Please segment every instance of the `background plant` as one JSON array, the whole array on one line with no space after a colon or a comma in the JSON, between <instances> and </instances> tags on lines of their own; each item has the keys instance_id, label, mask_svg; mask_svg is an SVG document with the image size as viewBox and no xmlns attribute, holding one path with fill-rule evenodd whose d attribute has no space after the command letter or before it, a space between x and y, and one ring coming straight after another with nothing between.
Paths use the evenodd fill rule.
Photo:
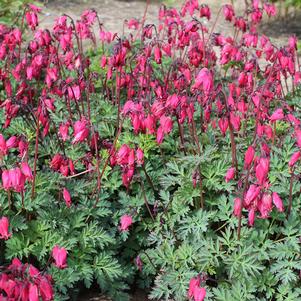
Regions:
<instances>
[{"instance_id":1,"label":"background plant","mask_svg":"<svg viewBox=\"0 0 301 301\"><path fill-rule=\"evenodd\" d=\"M32 39L24 42L22 28L2 26L0 30L1 52L1 113L2 127L0 143L2 188L0 194L1 215L9 218L9 229L1 222L1 265L7 265L14 257L52 275L57 300L75 297L81 286L91 287L95 282L115 300L127 300L129 287L140 286L151 290L150 298L161 300L186 300L190 280L199 275L198 287L206 287L206 300L297 300L300 296L299 282L300 258L300 196L299 165L301 141L299 100L301 76L295 37L291 37L285 46L279 47L255 31L264 14L275 15L275 7L267 2L263 6L254 1L252 8L242 17L236 15L231 5L225 5L213 23L204 24L212 18L210 8L195 1L186 1L180 11L162 6L159 12L159 26L134 19L127 21L125 25L134 30L128 37L106 31L94 10L85 11L77 21L64 14L57 19L51 31L38 28L39 8L33 5L24 7L24 23L32 33ZM67 267L62 269L56 262L52 252L55 245L67 251ZM216 23L223 17L234 27L230 36L216 33ZM1 295L8 295L1 281ZM31 292L24 290L25 301ZM193 290L191 298L198 300ZM38 295L45 300L39 288Z\"/></svg>"}]
</instances>

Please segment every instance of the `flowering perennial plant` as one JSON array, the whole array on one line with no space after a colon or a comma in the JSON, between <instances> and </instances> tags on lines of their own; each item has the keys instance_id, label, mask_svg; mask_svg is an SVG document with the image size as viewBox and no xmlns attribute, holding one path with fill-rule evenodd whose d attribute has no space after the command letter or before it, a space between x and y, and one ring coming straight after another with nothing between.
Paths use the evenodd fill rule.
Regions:
<instances>
[{"instance_id":1,"label":"flowering perennial plant","mask_svg":"<svg viewBox=\"0 0 301 301\"><path fill-rule=\"evenodd\" d=\"M185 0L180 10L160 6L157 24L146 24L145 18L125 21L130 33L123 36L106 30L95 10L84 11L78 21L67 15L58 17L52 29L39 28L40 7L26 4L20 28L0 24L0 104L1 130L0 134L1 212L0 226L1 252L0 260L6 266L0 276L0 300L64 300L75 296L82 284L89 288L95 283L115 300L127 300L129 287L134 285L150 289L150 298L157 300L195 300L296 300L301 297L299 274L300 269L300 164L301 130L300 97L301 70L297 50L297 37L291 36L285 46L274 45L271 39L258 31L261 20L276 15L276 7L266 1L254 0L243 15L238 15L232 4L223 5L215 17L207 5L197 0ZM219 32L220 23L232 28L227 32ZM42 273L31 264L36 264Z\"/></svg>"}]
</instances>

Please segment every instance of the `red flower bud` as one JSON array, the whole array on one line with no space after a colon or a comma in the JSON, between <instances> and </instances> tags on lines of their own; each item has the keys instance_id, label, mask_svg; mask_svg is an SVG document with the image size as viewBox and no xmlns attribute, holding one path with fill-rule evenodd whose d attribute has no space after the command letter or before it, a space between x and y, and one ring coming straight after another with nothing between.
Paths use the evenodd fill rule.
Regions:
<instances>
[{"instance_id":1,"label":"red flower bud","mask_svg":"<svg viewBox=\"0 0 301 301\"><path fill-rule=\"evenodd\" d=\"M8 240L7 239L13 234L9 233L9 219L6 217L2 217L0 220L0 239Z\"/></svg>"},{"instance_id":2,"label":"red flower bud","mask_svg":"<svg viewBox=\"0 0 301 301\"><path fill-rule=\"evenodd\" d=\"M70 207L72 203L71 196L69 192L65 187L63 190L63 197L65 201L67 207L70 208Z\"/></svg>"},{"instance_id":3,"label":"red flower bud","mask_svg":"<svg viewBox=\"0 0 301 301\"><path fill-rule=\"evenodd\" d=\"M123 215L120 220L120 225L119 229L122 231L128 231L128 229L131 225L133 222L132 217L129 215Z\"/></svg>"},{"instance_id":4,"label":"red flower bud","mask_svg":"<svg viewBox=\"0 0 301 301\"><path fill-rule=\"evenodd\" d=\"M67 252L65 248L61 247L60 247L56 245L52 250L52 256L55 261L55 266L56 266L61 269L63 269L67 267L67 262L66 264L67 256Z\"/></svg>"}]
</instances>

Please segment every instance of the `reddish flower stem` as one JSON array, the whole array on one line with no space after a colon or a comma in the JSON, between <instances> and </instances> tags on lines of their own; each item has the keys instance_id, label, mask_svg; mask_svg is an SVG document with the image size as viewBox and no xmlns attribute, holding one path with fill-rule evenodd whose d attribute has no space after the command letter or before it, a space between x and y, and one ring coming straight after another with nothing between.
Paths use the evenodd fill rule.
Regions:
<instances>
[{"instance_id":1,"label":"reddish flower stem","mask_svg":"<svg viewBox=\"0 0 301 301\"><path fill-rule=\"evenodd\" d=\"M32 187L32 191L31 198L34 199L35 197L35 185L36 181L37 167L38 151L39 147L39 139L40 125L39 116L37 116L37 124L36 131L35 148L34 163L33 178Z\"/></svg>"}]
</instances>

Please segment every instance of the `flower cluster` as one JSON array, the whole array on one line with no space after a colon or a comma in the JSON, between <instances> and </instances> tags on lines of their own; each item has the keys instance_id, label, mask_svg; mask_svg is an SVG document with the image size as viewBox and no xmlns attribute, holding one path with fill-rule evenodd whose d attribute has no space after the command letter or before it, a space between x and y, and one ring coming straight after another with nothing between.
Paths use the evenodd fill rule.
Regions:
<instances>
[{"instance_id":1,"label":"flower cluster","mask_svg":"<svg viewBox=\"0 0 301 301\"><path fill-rule=\"evenodd\" d=\"M52 280L51 276L40 271L37 268L30 264L22 264L19 259L15 258L7 268L0 273L0 300L19 300L26 301L35 300L35 301L39 300L48 301L53 300L54 295L53 291Z\"/></svg>"},{"instance_id":2,"label":"flower cluster","mask_svg":"<svg viewBox=\"0 0 301 301\"><path fill-rule=\"evenodd\" d=\"M128 188L132 180L135 170L135 165L139 166L143 165L144 159L144 155L143 151L139 148L135 149L131 149L127 144L123 144L120 148L115 154L110 157L110 160L111 166L117 165L121 167L122 171L122 179L123 185Z\"/></svg>"}]
</instances>

